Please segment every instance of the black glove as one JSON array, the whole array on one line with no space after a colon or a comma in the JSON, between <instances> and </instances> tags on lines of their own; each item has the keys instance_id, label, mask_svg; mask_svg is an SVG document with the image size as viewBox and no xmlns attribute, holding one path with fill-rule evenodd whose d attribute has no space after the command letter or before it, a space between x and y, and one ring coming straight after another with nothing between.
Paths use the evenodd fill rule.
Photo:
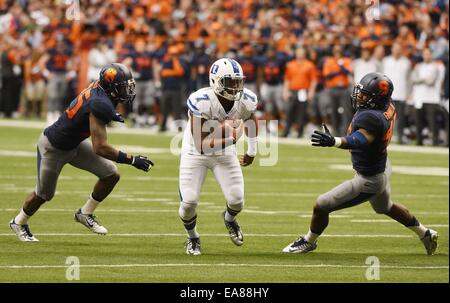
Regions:
<instances>
[{"instance_id":1,"label":"black glove","mask_svg":"<svg viewBox=\"0 0 450 303\"><path fill-rule=\"evenodd\" d=\"M135 167L137 167L136 168L147 172L150 168L154 166L154 164L151 160L147 159L147 157L139 155L140 156L134 156L131 165Z\"/></svg>"},{"instance_id":2,"label":"black glove","mask_svg":"<svg viewBox=\"0 0 450 303\"><path fill-rule=\"evenodd\" d=\"M330 147L335 145L335 139L331 134L329 130L325 124L322 124L324 132L322 132L317 130L316 129L312 135L312 145L315 146Z\"/></svg>"}]
</instances>

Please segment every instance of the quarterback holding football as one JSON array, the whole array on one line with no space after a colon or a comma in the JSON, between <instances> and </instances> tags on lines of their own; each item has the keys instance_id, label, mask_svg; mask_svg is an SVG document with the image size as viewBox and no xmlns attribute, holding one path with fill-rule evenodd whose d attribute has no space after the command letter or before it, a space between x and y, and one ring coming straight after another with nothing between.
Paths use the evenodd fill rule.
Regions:
<instances>
[{"instance_id":1,"label":"quarterback holding football","mask_svg":"<svg viewBox=\"0 0 450 303\"><path fill-rule=\"evenodd\" d=\"M257 152L257 123L254 113L257 106L257 98L255 94L244 87L244 77L242 68L238 62L233 59L223 58L214 62L211 66L209 74L210 87L200 89L190 95L187 102L189 121L184 132L179 172L180 201L179 215L187 232L186 253L190 255L201 255L200 236L196 228L197 214L196 210L202 186L205 180L208 170L212 171L223 192L226 202L226 209L223 213L224 223L229 233L232 242L237 246L241 246L244 240L242 231L236 219L239 212L244 208L244 182L241 167L251 165ZM235 145L245 130L248 140L248 149L245 155L238 159Z\"/></svg>"}]
</instances>

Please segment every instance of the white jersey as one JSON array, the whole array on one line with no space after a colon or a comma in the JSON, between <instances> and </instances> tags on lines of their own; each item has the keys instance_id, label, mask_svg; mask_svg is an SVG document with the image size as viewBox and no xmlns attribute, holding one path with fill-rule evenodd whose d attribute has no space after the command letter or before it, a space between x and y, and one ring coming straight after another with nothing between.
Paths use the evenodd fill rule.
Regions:
<instances>
[{"instance_id":1,"label":"white jersey","mask_svg":"<svg viewBox=\"0 0 450 303\"><path fill-rule=\"evenodd\" d=\"M187 101L187 106L190 112L194 116L208 120L216 120L220 122L227 120L237 120L241 119L244 121L250 118L250 117L256 110L258 101L255 93L248 89L244 88L242 96L240 100L235 102L231 110L227 114L218 99L212 88L207 87L198 90L190 95ZM191 122L190 117L184 132L182 148L182 152L186 154L191 154L200 155L194 144L191 131ZM235 145L230 145L219 153L224 154L236 154L236 150Z\"/></svg>"}]
</instances>

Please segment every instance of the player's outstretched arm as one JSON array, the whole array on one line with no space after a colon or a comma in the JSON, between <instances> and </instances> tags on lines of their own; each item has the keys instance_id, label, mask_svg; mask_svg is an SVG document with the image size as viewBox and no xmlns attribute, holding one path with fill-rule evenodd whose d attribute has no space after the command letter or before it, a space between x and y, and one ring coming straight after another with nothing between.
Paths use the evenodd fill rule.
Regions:
<instances>
[{"instance_id":1,"label":"player's outstretched arm","mask_svg":"<svg viewBox=\"0 0 450 303\"><path fill-rule=\"evenodd\" d=\"M248 166L252 164L255 157L256 157L257 151L257 143L258 129L258 125L257 120L254 114L252 114L249 119L248 118L245 122L245 132L248 139L247 138L248 148L246 154L244 155L240 158L240 162L241 166Z\"/></svg>"},{"instance_id":2,"label":"player's outstretched arm","mask_svg":"<svg viewBox=\"0 0 450 303\"><path fill-rule=\"evenodd\" d=\"M121 163L132 165L138 169L145 171L148 171L154 164L152 161L141 155L137 156L127 155L127 154L116 149L107 143L107 137L106 124L101 120L97 118L91 113L89 117L91 137L94 151L97 155L116 162Z\"/></svg>"},{"instance_id":3,"label":"player's outstretched arm","mask_svg":"<svg viewBox=\"0 0 450 303\"><path fill-rule=\"evenodd\" d=\"M329 130L325 124L323 124L323 131L315 130L312 136L311 141L313 146L326 147L330 147L334 146L343 149L355 149L364 147L371 144L375 139L374 135L370 132L366 130L361 128L349 135L345 137L336 137L332 136Z\"/></svg>"}]
</instances>

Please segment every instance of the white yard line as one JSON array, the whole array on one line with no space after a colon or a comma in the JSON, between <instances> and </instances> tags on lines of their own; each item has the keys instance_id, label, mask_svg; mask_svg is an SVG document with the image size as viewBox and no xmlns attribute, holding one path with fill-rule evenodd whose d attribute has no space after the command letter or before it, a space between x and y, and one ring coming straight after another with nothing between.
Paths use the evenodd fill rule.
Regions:
<instances>
[{"instance_id":1,"label":"white yard line","mask_svg":"<svg viewBox=\"0 0 450 303\"><path fill-rule=\"evenodd\" d=\"M412 238L414 235L406 235L384 234L325 234L320 237L339 238ZM107 235L109 237L177 237L186 237L186 233L118 233L116 234L112 233ZM35 236L40 236L73 237L85 236L89 237L100 236L93 233L36 233ZM245 237L298 237L298 234L247 234L246 232ZM214 233L203 233L200 235L207 237L228 237L228 234ZM13 232L9 233L0 233L0 237L7 237L12 236L17 237Z\"/></svg>"},{"instance_id":2,"label":"white yard line","mask_svg":"<svg viewBox=\"0 0 450 303\"><path fill-rule=\"evenodd\" d=\"M268 197L300 197L315 198L324 192L299 192L295 193L277 192L260 192L248 191L244 194L247 196ZM449 194L393 194L394 199L399 198L447 198L448 200ZM25 193L34 190L34 186L32 187L20 187L13 184L0 184L0 190L3 191L14 192L18 192ZM178 191L174 191L134 191L128 195L130 196L137 195L158 195L156 196L166 195L178 197ZM59 195L65 194L70 195L78 194L86 196L87 192L86 190L78 190L64 191L66 190L58 191L57 189L56 194ZM222 192L218 191L212 192L204 191L200 194L208 196L223 196ZM434 200L430 200L429 202L434 202Z\"/></svg>"},{"instance_id":3,"label":"white yard line","mask_svg":"<svg viewBox=\"0 0 450 303\"><path fill-rule=\"evenodd\" d=\"M121 209L107 208L99 208L96 213L170 213L177 212L177 207L173 208L163 209L141 208L129 209L125 208ZM275 215L285 215L289 214L296 215L303 217L311 217L311 211L280 210L261 210L250 207L242 211L245 213L252 214ZM350 218L354 215L361 215L365 214L374 215L374 212L366 211L348 211L329 215L333 218ZM211 202L200 202L200 206L205 206L209 208L200 210L201 213L217 213L217 211L211 208L223 209L223 206L216 206ZM44 208L39 209L39 212L62 212L73 213L76 209L64 208ZM415 214L427 216L448 216L448 212L422 212L415 212ZM353 222L381 222L375 218L374 220L354 219ZM5 208L0 210L0 212L17 212L18 208ZM379 219L383 222L393 222L392 220L384 219Z\"/></svg>"},{"instance_id":4,"label":"white yard line","mask_svg":"<svg viewBox=\"0 0 450 303\"><path fill-rule=\"evenodd\" d=\"M413 146L411 145L401 145L391 144L389 147L389 151L410 153L433 154L438 154L449 155L449 149L444 147ZM44 129L46 126L46 122L36 121L14 120L8 119L0 119L0 127L14 127L21 128ZM111 133L125 134L161 136L157 131L156 130L129 128L108 128L108 132ZM304 139L284 138L277 138L279 144L306 146L311 146L310 140L305 138ZM171 137L179 134L174 132L175 133L164 133L162 136Z\"/></svg>"},{"instance_id":5,"label":"white yard line","mask_svg":"<svg viewBox=\"0 0 450 303\"><path fill-rule=\"evenodd\" d=\"M141 267L242 267L277 268L361 268L366 269L368 265L352 265L330 264L263 264L241 263L167 263L152 263L148 264L82 264L78 266L81 268L118 268ZM0 265L0 268L5 269L35 269L58 268L68 268L68 265ZM427 269L449 269L449 266L410 266L388 265L381 265L379 269L409 269L414 270Z\"/></svg>"}]
</instances>

